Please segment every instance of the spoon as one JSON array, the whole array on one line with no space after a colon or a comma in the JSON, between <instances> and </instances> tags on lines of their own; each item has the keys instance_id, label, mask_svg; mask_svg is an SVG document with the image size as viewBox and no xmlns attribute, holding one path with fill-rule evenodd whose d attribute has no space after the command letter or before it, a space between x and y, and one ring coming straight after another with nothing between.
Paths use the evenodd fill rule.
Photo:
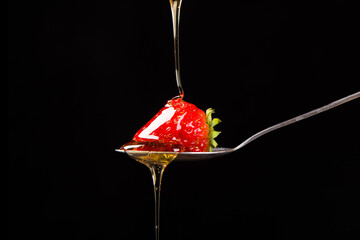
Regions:
<instances>
[{"instance_id":1,"label":"spoon","mask_svg":"<svg viewBox=\"0 0 360 240\"><path fill-rule=\"evenodd\" d=\"M270 132L294 123L318 114L330 109L334 108L340 105L360 97L360 91L355 93L328 104L324 106L300 115L267 128L253 135L234 148L216 148L212 149L212 152L179 152L181 153L174 152L174 154L177 154L176 161L189 161L206 160L226 155L236 151L258 138ZM117 152L127 153L133 157L146 155L151 153L152 154L168 154L171 152L143 151L137 151L129 149L124 150L116 149Z\"/></svg>"}]
</instances>

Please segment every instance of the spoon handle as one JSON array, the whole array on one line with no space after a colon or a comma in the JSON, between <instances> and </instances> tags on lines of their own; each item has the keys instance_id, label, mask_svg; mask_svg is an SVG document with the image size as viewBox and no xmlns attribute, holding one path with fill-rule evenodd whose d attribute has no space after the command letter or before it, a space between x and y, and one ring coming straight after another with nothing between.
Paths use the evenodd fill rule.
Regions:
<instances>
[{"instance_id":1,"label":"spoon handle","mask_svg":"<svg viewBox=\"0 0 360 240\"><path fill-rule=\"evenodd\" d=\"M282 122L267 128L255 134L247 139L239 145L232 150L235 151L241 148L256 139L270 132L275 130L286 126L302 120L318 114L333 108L350 101L360 97L360 91L353 94L340 99L324 106L308 112L300 115L298 116Z\"/></svg>"}]
</instances>

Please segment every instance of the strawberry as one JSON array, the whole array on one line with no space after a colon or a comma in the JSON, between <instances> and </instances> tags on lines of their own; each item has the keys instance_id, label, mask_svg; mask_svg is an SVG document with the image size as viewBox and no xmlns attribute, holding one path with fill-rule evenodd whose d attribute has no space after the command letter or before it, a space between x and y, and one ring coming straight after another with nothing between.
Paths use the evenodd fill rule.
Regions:
<instances>
[{"instance_id":1,"label":"strawberry","mask_svg":"<svg viewBox=\"0 0 360 240\"><path fill-rule=\"evenodd\" d=\"M148 122L133 136L132 144L137 143L143 145L136 150L171 151L202 152L210 151L218 145L214 139L221 133L214 130L214 126L221 122L218 118L212 119L211 114L214 113L214 109L209 109L205 112L198 108L193 104L186 102L181 98L174 98L176 99L169 100L165 106Z\"/></svg>"}]
</instances>

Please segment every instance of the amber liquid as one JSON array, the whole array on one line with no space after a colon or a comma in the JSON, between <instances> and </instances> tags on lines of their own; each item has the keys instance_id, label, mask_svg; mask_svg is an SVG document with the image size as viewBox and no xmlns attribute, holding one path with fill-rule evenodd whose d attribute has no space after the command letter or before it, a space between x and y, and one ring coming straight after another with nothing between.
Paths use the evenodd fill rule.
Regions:
<instances>
[{"instance_id":1,"label":"amber liquid","mask_svg":"<svg viewBox=\"0 0 360 240\"><path fill-rule=\"evenodd\" d=\"M183 149L182 145L169 144L165 144L154 142L142 142L132 141L124 145L120 148L123 150L131 157L137 161L145 165L150 168L159 165L165 167L173 161L176 157Z\"/></svg>"},{"instance_id":2,"label":"amber liquid","mask_svg":"<svg viewBox=\"0 0 360 240\"><path fill-rule=\"evenodd\" d=\"M174 47L175 67L175 73L177 85L179 92L179 97L183 98L184 96L184 92L180 76L180 67L179 46L179 32L180 16L180 12L182 1L183 0L169 0L170 2L171 9L172 13L173 31L174 39Z\"/></svg>"},{"instance_id":3,"label":"amber liquid","mask_svg":"<svg viewBox=\"0 0 360 240\"><path fill-rule=\"evenodd\" d=\"M132 141L124 145L120 148L125 151L128 155L137 161L143 164L149 168L152 176L154 188L155 208L155 236L156 240L159 240L160 226L160 194L162 178L165 169L177 156L180 152L181 148L175 145L158 144L153 142L145 143L141 143L134 141ZM151 149L150 151L144 149Z\"/></svg>"},{"instance_id":4,"label":"amber liquid","mask_svg":"<svg viewBox=\"0 0 360 240\"><path fill-rule=\"evenodd\" d=\"M172 154L174 153L169 154L165 153L149 153L148 155L141 157L137 158L136 160L141 163L145 165L150 168L156 165L166 166L169 164L176 158L177 154Z\"/></svg>"}]
</instances>

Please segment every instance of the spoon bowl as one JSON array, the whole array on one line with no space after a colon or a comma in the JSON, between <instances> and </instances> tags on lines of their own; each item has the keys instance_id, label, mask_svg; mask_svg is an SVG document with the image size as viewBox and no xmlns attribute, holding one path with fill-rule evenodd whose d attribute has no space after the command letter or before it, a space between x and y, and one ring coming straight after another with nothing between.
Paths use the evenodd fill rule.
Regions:
<instances>
[{"instance_id":1,"label":"spoon bowl","mask_svg":"<svg viewBox=\"0 0 360 240\"><path fill-rule=\"evenodd\" d=\"M117 152L126 153L133 157L146 155L149 154L168 154L170 153L177 154L175 161L192 161L207 160L226 155L236 151L243 147L254 140L270 132L302 120L318 114L360 97L360 92L356 92L356 93L340 99L324 106L290 119L277 124L267 128L253 135L234 148L214 148L212 152L168 152L146 151L126 150L120 149L116 149Z\"/></svg>"},{"instance_id":2,"label":"spoon bowl","mask_svg":"<svg viewBox=\"0 0 360 240\"><path fill-rule=\"evenodd\" d=\"M226 155L236 150L233 149L235 148L215 148L211 150L213 151L211 152L185 152L175 153L177 154L176 161L192 161L207 160ZM131 156L136 158L136 156L141 156L149 154L162 154L171 153L173 152L149 151L144 151L128 150L126 151L122 149L116 149L117 152L126 153Z\"/></svg>"}]
</instances>

